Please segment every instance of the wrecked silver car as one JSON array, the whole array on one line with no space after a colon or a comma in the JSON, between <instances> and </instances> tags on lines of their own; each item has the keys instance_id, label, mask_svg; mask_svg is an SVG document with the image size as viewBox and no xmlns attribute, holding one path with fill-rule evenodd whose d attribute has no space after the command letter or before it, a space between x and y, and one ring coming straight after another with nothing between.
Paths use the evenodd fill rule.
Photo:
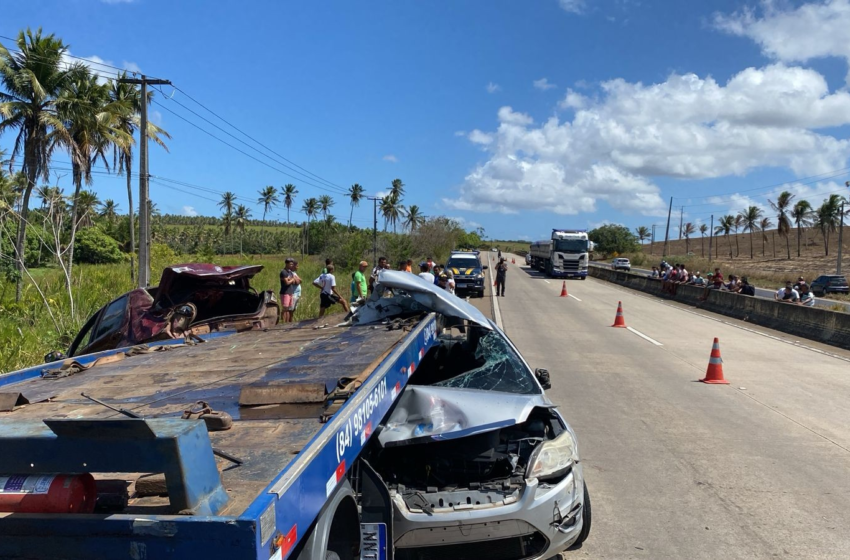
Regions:
<instances>
[{"instance_id":1,"label":"wrecked silver car","mask_svg":"<svg viewBox=\"0 0 850 560\"><path fill-rule=\"evenodd\" d=\"M427 353L412 375L405 390L377 430L366 459L385 484L393 504L393 538L396 560L415 560L485 558L489 560L546 559L583 542L589 534L591 519L590 499L584 483L575 434L542 390L549 387L546 370L533 371L501 330L468 303L408 273L385 271L380 275L374 295L351 317L354 322L370 323L424 311L438 311L443 321L436 335L439 343Z\"/></svg>"}]
</instances>

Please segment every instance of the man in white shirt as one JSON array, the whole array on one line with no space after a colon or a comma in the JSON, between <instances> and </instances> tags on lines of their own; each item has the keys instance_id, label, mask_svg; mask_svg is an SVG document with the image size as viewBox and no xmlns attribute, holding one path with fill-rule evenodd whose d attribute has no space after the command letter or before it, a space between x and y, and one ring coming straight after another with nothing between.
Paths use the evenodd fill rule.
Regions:
<instances>
[{"instance_id":1,"label":"man in white shirt","mask_svg":"<svg viewBox=\"0 0 850 560\"><path fill-rule=\"evenodd\" d=\"M427 262L422 262L424 263L420 263L420 272L418 276L429 283L434 284L435 280L434 275L430 272L431 268Z\"/></svg>"},{"instance_id":2,"label":"man in white shirt","mask_svg":"<svg viewBox=\"0 0 850 560\"><path fill-rule=\"evenodd\" d=\"M334 274L334 265L330 263L327 267L327 272L318 277L312 284L321 289L320 300L320 310L319 317L321 318L329 308L338 303L342 306L345 311L349 313L349 308L347 303L343 297L339 294L336 288L336 282Z\"/></svg>"},{"instance_id":3,"label":"man in white shirt","mask_svg":"<svg viewBox=\"0 0 850 560\"><path fill-rule=\"evenodd\" d=\"M775 300L785 303L797 303L799 300L799 293L793 289L792 281L787 281L785 287L778 290L774 296Z\"/></svg>"}]
</instances>

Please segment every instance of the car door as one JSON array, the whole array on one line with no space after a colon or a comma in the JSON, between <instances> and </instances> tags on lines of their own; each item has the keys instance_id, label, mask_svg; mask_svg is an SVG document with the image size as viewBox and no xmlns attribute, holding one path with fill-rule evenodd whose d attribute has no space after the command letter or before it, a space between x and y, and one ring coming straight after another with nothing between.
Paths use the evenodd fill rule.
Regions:
<instances>
[{"instance_id":1,"label":"car door","mask_svg":"<svg viewBox=\"0 0 850 560\"><path fill-rule=\"evenodd\" d=\"M75 355L86 354L116 348L123 336L125 320L127 313L128 296L126 294L106 305L98 314L96 322L91 330L87 341Z\"/></svg>"}]
</instances>

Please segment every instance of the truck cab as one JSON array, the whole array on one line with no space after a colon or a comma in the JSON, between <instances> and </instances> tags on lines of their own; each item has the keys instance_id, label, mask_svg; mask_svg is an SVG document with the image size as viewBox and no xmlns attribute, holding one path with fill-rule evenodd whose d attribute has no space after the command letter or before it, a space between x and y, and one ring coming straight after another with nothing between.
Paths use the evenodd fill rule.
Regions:
<instances>
[{"instance_id":1,"label":"truck cab","mask_svg":"<svg viewBox=\"0 0 850 560\"><path fill-rule=\"evenodd\" d=\"M574 278L586 279L588 270L590 243L586 230L573 230L553 229L551 239L535 242L530 245L531 266L553 277Z\"/></svg>"}]
</instances>

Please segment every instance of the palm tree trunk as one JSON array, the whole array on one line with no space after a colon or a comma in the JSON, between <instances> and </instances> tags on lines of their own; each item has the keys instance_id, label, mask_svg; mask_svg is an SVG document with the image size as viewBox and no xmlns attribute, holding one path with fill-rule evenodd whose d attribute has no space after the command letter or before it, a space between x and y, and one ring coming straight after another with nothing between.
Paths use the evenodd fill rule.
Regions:
<instances>
[{"instance_id":1,"label":"palm tree trunk","mask_svg":"<svg viewBox=\"0 0 850 560\"><path fill-rule=\"evenodd\" d=\"M734 258L733 254L733 250L731 242L731 238L730 240L728 234L727 237L727 241L729 246L730 256L730 260L733 260ZM736 239L737 241L737 237L736 235Z\"/></svg>"},{"instance_id":2,"label":"palm tree trunk","mask_svg":"<svg viewBox=\"0 0 850 560\"><path fill-rule=\"evenodd\" d=\"M701 238L701 258L705 258L704 245L704 235L702 235Z\"/></svg>"},{"instance_id":3,"label":"palm tree trunk","mask_svg":"<svg viewBox=\"0 0 850 560\"><path fill-rule=\"evenodd\" d=\"M828 230L822 230L823 238L824 240L825 256L829 255L828 247L829 243L829 234Z\"/></svg>"},{"instance_id":4,"label":"palm tree trunk","mask_svg":"<svg viewBox=\"0 0 850 560\"><path fill-rule=\"evenodd\" d=\"M754 242L753 237L753 231L751 228L750 233L750 242L751 248L750 246L751 252L751 261L754 257L754 251L753 246Z\"/></svg>"},{"instance_id":5,"label":"palm tree trunk","mask_svg":"<svg viewBox=\"0 0 850 560\"><path fill-rule=\"evenodd\" d=\"M738 234L737 228L735 232L736 250L735 252L737 257L738 256L740 255L739 243Z\"/></svg>"},{"instance_id":6,"label":"palm tree trunk","mask_svg":"<svg viewBox=\"0 0 850 560\"><path fill-rule=\"evenodd\" d=\"M133 197L133 192L131 180L131 169L132 157L129 153L123 156L126 162L125 166L127 177L127 186L129 210L129 228L130 250L130 273L131 283L135 284L135 231Z\"/></svg>"},{"instance_id":7,"label":"palm tree trunk","mask_svg":"<svg viewBox=\"0 0 850 560\"><path fill-rule=\"evenodd\" d=\"M800 249L801 235L801 228L799 222L797 225L797 255L799 259L801 255Z\"/></svg>"},{"instance_id":8,"label":"palm tree trunk","mask_svg":"<svg viewBox=\"0 0 850 560\"><path fill-rule=\"evenodd\" d=\"M776 252L775 235L775 231L772 231L772 240L773 256L774 260L776 257Z\"/></svg>"},{"instance_id":9,"label":"palm tree trunk","mask_svg":"<svg viewBox=\"0 0 850 560\"><path fill-rule=\"evenodd\" d=\"M348 227L349 225L349 229L350 231L351 227L353 216L353 210L354 206L355 205L351 204L351 209L349 221Z\"/></svg>"},{"instance_id":10,"label":"palm tree trunk","mask_svg":"<svg viewBox=\"0 0 850 560\"><path fill-rule=\"evenodd\" d=\"M261 239L263 240L262 247L262 255L265 251L265 233L264 235L265 224L266 210L264 209L263 217L262 221L261 230Z\"/></svg>"},{"instance_id":11,"label":"palm tree trunk","mask_svg":"<svg viewBox=\"0 0 850 560\"><path fill-rule=\"evenodd\" d=\"M789 237L786 232L785 238L786 238L787 257L787 261L791 259L790 246L790 241Z\"/></svg>"},{"instance_id":12,"label":"palm tree trunk","mask_svg":"<svg viewBox=\"0 0 850 560\"><path fill-rule=\"evenodd\" d=\"M27 182L21 202L20 210L19 214L20 216L15 247L16 257L15 261L17 274L16 283L16 302L20 302L22 295L22 285L24 265L24 250L28 217L28 209L30 197L36 181L35 159L34 154L30 153L27 157L28 162L27 169Z\"/></svg>"}]
</instances>

